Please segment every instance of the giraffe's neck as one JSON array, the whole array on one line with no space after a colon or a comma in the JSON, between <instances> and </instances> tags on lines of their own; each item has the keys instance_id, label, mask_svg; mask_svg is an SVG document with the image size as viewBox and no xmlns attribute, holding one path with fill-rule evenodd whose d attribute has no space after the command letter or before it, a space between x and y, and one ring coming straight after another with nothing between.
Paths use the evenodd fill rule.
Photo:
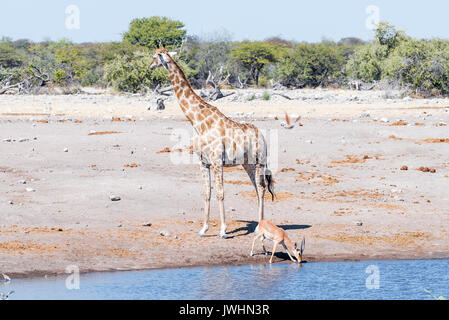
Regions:
<instances>
[{"instance_id":1,"label":"giraffe's neck","mask_svg":"<svg viewBox=\"0 0 449 320\"><path fill-rule=\"evenodd\" d=\"M225 117L218 109L208 104L197 95L192 88L185 75L178 65L171 59L168 70L169 77L181 108L187 118L198 133L204 133L204 127L202 123L213 110L213 113Z\"/></svg>"}]
</instances>

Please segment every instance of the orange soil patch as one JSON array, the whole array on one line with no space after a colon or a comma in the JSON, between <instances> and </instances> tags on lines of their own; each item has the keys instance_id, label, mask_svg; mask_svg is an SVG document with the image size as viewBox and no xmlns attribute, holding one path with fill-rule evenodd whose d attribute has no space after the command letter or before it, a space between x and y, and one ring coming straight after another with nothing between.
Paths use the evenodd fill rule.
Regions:
<instances>
[{"instance_id":1,"label":"orange soil patch","mask_svg":"<svg viewBox=\"0 0 449 320\"><path fill-rule=\"evenodd\" d=\"M41 244L26 242L21 242L14 240L15 241L4 242L0 242L0 252L4 252L8 254L14 254L23 255L24 253L39 254L54 252L59 250L59 246Z\"/></svg>"},{"instance_id":2,"label":"orange soil patch","mask_svg":"<svg viewBox=\"0 0 449 320\"><path fill-rule=\"evenodd\" d=\"M81 120L75 120L74 123L79 124L83 123L83 121Z\"/></svg>"},{"instance_id":3,"label":"orange soil patch","mask_svg":"<svg viewBox=\"0 0 449 320\"><path fill-rule=\"evenodd\" d=\"M326 198L346 197L358 198L362 198L362 200L371 199L378 199L384 197L385 195L377 191L378 190L374 191L362 189L363 190L356 190L346 191L346 190L334 192L330 192L326 193Z\"/></svg>"},{"instance_id":4,"label":"orange soil patch","mask_svg":"<svg viewBox=\"0 0 449 320\"><path fill-rule=\"evenodd\" d=\"M295 169L293 168L283 168L279 171L283 173L291 171L295 171Z\"/></svg>"},{"instance_id":5,"label":"orange soil patch","mask_svg":"<svg viewBox=\"0 0 449 320\"><path fill-rule=\"evenodd\" d=\"M124 167L131 168L135 168L139 166L139 165L135 163L130 163L132 164L125 164Z\"/></svg>"},{"instance_id":6,"label":"orange soil patch","mask_svg":"<svg viewBox=\"0 0 449 320\"><path fill-rule=\"evenodd\" d=\"M115 117L111 119L111 122L131 122L135 121L129 118L125 119L127 120L122 120L122 119L118 117Z\"/></svg>"},{"instance_id":7,"label":"orange soil patch","mask_svg":"<svg viewBox=\"0 0 449 320\"><path fill-rule=\"evenodd\" d=\"M329 186L341 182L337 178L330 175L325 175L315 172L300 172L299 174L298 172L298 176L296 179L297 182L301 182L310 181L316 184L324 186Z\"/></svg>"},{"instance_id":8,"label":"orange soil patch","mask_svg":"<svg viewBox=\"0 0 449 320\"><path fill-rule=\"evenodd\" d=\"M121 248L109 248L104 251L106 255L112 255L118 257L139 257L143 256L143 254L139 252L132 250L125 249Z\"/></svg>"},{"instance_id":9,"label":"orange soil patch","mask_svg":"<svg viewBox=\"0 0 449 320\"><path fill-rule=\"evenodd\" d=\"M49 121L47 120L36 120L37 123L49 123Z\"/></svg>"},{"instance_id":10,"label":"orange soil patch","mask_svg":"<svg viewBox=\"0 0 449 320\"><path fill-rule=\"evenodd\" d=\"M425 124L423 123L416 123L413 125L418 126L425 126Z\"/></svg>"},{"instance_id":11,"label":"orange soil patch","mask_svg":"<svg viewBox=\"0 0 449 320\"><path fill-rule=\"evenodd\" d=\"M388 137L390 138L389 139L395 140L398 141L405 140L402 138L394 136L396 135L392 135Z\"/></svg>"},{"instance_id":12,"label":"orange soil patch","mask_svg":"<svg viewBox=\"0 0 449 320\"><path fill-rule=\"evenodd\" d=\"M409 170L408 169L408 166L405 166L405 165L401 167L400 170L405 171Z\"/></svg>"},{"instance_id":13,"label":"orange soil patch","mask_svg":"<svg viewBox=\"0 0 449 320\"><path fill-rule=\"evenodd\" d=\"M409 123L401 121L397 121L397 122L390 124L390 126L405 126L409 125Z\"/></svg>"},{"instance_id":14,"label":"orange soil patch","mask_svg":"<svg viewBox=\"0 0 449 320\"><path fill-rule=\"evenodd\" d=\"M297 196L291 193L287 192L278 192L280 193L276 193L275 200L275 202L287 200L291 200L292 199L297 198ZM252 192L244 191L243 192L239 192L239 196L240 195L247 199L257 200L257 197L256 192ZM271 203L271 195L268 191L265 194L265 201L270 201Z\"/></svg>"},{"instance_id":15,"label":"orange soil patch","mask_svg":"<svg viewBox=\"0 0 449 320\"><path fill-rule=\"evenodd\" d=\"M174 152L187 152L191 154L195 153L194 152L193 150L193 146L192 146L181 149L171 149L167 147L155 153L160 154Z\"/></svg>"},{"instance_id":16,"label":"orange soil patch","mask_svg":"<svg viewBox=\"0 0 449 320\"><path fill-rule=\"evenodd\" d=\"M238 181L228 180L223 181L228 184L239 185L252 185L252 182L248 181Z\"/></svg>"},{"instance_id":17,"label":"orange soil patch","mask_svg":"<svg viewBox=\"0 0 449 320\"><path fill-rule=\"evenodd\" d=\"M423 232L406 232L385 236L358 235L341 234L341 233L333 235L326 235L320 234L315 237L320 238L338 242L353 243L364 245L379 245L381 242L389 244L393 246L402 247L413 247L417 246L416 241L421 241L430 239L432 237L428 234Z\"/></svg>"},{"instance_id":18,"label":"orange soil patch","mask_svg":"<svg viewBox=\"0 0 449 320\"><path fill-rule=\"evenodd\" d=\"M440 139L427 139L423 140L424 142L429 143L449 143L449 138L442 138Z\"/></svg>"},{"instance_id":19,"label":"orange soil patch","mask_svg":"<svg viewBox=\"0 0 449 320\"><path fill-rule=\"evenodd\" d=\"M367 159L372 159L372 157L365 155L359 158L359 157L354 156L350 155L346 155L346 159L344 160L337 160L331 161L331 163L336 164L356 163L365 163ZM380 156L376 155L377 156L373 156L377 159L379 159Z\"/></svg>"},{"instance_id":20,"label":"orange soil patch","mask_svg":"<svg viewBox=\"0 0 449 320\"><path fill-rule=\"evenodd\" d=\"M104 131L102 132L92 132L87 135L91 136L100 135L117 134L121 133L122 132L114 131Z\"/></svg>"},{"instance_id":21,"label":"orange soil patch","mask_svg":"<svg viewBox=\"0 0 449 320\"><path fill-rule=\"evenodd\" d=\"M243 167L237 166L233 167L223 167L223 171L226 172L242 171L246 171L242 168Z\"/></svg>"}]
</instances>

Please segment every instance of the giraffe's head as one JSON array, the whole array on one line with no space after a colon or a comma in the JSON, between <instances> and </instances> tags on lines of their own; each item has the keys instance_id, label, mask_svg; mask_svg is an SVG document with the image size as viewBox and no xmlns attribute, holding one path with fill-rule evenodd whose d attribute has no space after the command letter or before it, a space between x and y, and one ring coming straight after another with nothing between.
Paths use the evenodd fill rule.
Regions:
<instances>
[{"instance_id":1,"label":"giraffe's head","mask_svg":"<svg viewBox=\"0 0 449 320\"><path fill-rule=\"evenodd\" d=\"M159 44L156 49L155 53L153 56L153 61L151 65L150 64L150 69L152 70L162 66L166 69L168 69L169 65L172 61L171 55L172 56L173 56L177 53L173 52L169 53L165 48L165 46L160 47Z\"/></svg>"}]
</instances>

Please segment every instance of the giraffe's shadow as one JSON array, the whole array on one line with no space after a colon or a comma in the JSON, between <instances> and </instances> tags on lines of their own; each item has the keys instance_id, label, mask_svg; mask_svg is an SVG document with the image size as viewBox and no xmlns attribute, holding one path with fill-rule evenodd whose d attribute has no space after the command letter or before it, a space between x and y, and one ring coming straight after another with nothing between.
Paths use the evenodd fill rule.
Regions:
<instances>
[{"instance_id":1,"label":"giraffe's shadow","mask_svg":"<svg viewBox=\"0 0 449 320\"><path fill-rule=\"evenodd\" d=\"M237 220L237 222L242 222L248 224L244 227L241 227L229 232L228 233L228 238L234 238L248 235L255 232L255 230L258 224L259 223L255 221ZM285 230L298 230L307 229L313 226L309 225L301 225L293 224L291 225L279 225L279 227Z\"/></svg>"}]
</instances>

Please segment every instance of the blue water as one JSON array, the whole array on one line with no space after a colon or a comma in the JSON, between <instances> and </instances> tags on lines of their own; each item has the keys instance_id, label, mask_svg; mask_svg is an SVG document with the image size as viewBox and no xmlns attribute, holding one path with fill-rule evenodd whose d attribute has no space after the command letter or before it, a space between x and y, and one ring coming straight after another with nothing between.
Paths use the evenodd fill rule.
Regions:
<instances>
[{"instance_id":1,"label":"blue water","mask_svg":"<svg viewBox=\"0 0 449 320\"><path fill-rule=\"evenodd\" d=\"M9 299L114 299L232 299L357 299L434 299L423 289L428 289L435 295L449 297L449 260L410 260L406 261L381 261L305 263L302 267L292 264L213 267L184 268L157 270L124 272L109 272L80 274L79 290L67 290L66 285L66 277L55 277L27 279L13 279L9 285L0 285L0 292L15 291Z\"/></svg>"}]
</instances>

